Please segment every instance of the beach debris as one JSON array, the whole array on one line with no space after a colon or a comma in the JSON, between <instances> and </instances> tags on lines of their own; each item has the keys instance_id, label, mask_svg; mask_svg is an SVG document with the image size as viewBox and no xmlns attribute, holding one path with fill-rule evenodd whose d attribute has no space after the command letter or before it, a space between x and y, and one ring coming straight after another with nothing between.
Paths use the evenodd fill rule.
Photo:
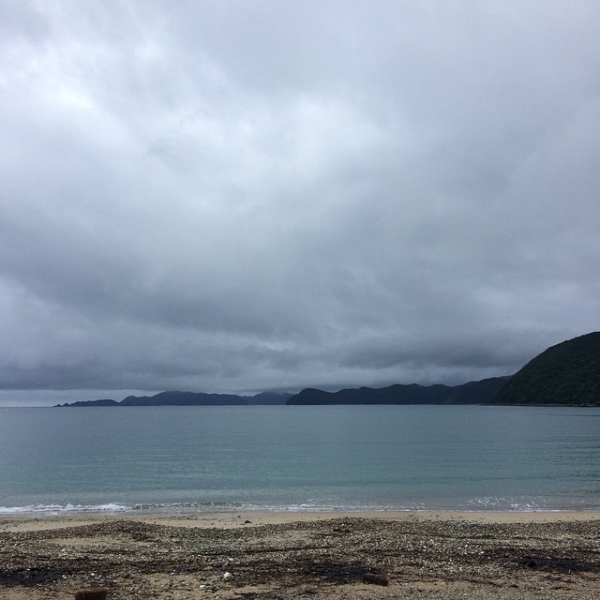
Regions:
<instances>
[{"instance_id":1,"label":"beach debris","mask_svg":"<svg viewBox=\"0 0 600 600\"><path fill-rule=\"evenodd\" d=\"M363 582L383 586L388 586L388 579L384 575L372 573L364 573L362 579L363 577Z\"/></svg>"},{"instance_id":2,"label":"beach debris","mask_svg":"<svg viewBox=\"0 0 600 600\"><path fill-rule=\"evenodd\" d=\"M87 588L81 589L77 591L75 596L75 600L105 600L107 595L107 588L95 588Z\"/></svg>"},{"instance_id":3,"label":"beach debris","mask_svg":"<svg viewBox=\"0 0 600 600\"><path fill-rule=\"evenodd\" d=\"M540 600L588 600L600 597L600 518L588 518L535 522L483 522L465 517L444 520L431 518L390 520L355 517L300 521L254 528L244 527L233 528L172 526L124 519L110 519L58 528L53 520L42 530L36 521L31 531L10 522L0 523L0 598L8 598L15 589L22 598L72 599L80 587L76 600L153 599L190 600L201 597L243 597L247 600L328 598L334 600L361 596L424 597L423 584L431 591L431 597L468 597L480 600L497 600L500 589L509 591L502 598L536 598ZM91 595L99 588L107 588L107 595ZM386 592L377 593L379 586L386 586ZM441 583L446 586L447 596L441 591Z\"/></svg>"}]
</instances>

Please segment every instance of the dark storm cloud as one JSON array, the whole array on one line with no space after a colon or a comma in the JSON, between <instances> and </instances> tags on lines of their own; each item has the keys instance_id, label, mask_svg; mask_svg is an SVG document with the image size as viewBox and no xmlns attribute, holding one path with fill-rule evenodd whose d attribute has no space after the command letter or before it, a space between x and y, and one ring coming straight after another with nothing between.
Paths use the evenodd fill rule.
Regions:
<instances>
[{"instance_id":1,"label":"dark storm cloud","mask_svg":"<svg viewBox=\"0 0 600 600\"><path fill-rule=\"evenodd\" d=\"M1 51L0 245L1 387L7 390L162 390L242 391L400 382L456 382L511 373L548 345L598 328L600 312L600 214L596 208L600 181L600 47L595 30L600 14L595 2L422 3L418 2L108 2L64 2L0 2Z\"/></svg>"}]
</instances>

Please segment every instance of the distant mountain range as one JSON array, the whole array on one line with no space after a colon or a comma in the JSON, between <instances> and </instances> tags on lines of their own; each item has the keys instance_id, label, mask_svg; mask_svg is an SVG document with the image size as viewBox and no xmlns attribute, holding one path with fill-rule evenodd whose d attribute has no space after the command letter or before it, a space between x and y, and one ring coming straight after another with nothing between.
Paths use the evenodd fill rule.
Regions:
<instances>
[{"instance_id":1,"label":"distant mountain range","mask_svg":"<svg viewBox=\"0 0 600 600\"><path fill-rule=\"evenodd\" d=\"M112 399L103 399L87 401L77 401L72 403L58 404L57 407L80 407L119 406L193 406L258 405L284 405L293 394L287 393L264 392L253 396L243 396L231 394L219 394L176 391L165 391L152 396L129 396L119 402Z\"/></svg>"},{"instance_id":2,"label":"distant mountain range","mask_svg":"<svg viewBox=\"0 0 600 600\"><path fill-rule=\"evenodd\" d=\"M232 394L215 394L174 391L162 392L153 396L130 396L119 402L109 399L66 403L57 407L134 406L285 405L368 404L458 404L579 405L600 406L600 332L594 332L550 347L527 364L513 376L491 378L453 386L439 384L427 386L415 384L397 384L382 388L352 388L331 392L307 387L297 394L265 392L252 396L243 396Z\"/></svg>"},{"instance_id":3,"label":"distant mountain range","mask_svg":"<svg viewBox=\"0 0 600 600\"><path fill-rule=\"evenodd\" d=\"M508 377L486 379L455 386L437 385L425 386L414 384L405 385L397 384L378 389L366 387L347 389L343 389L337 392L328 392L316 389L306 388L288 400L287 404L292 405L356 404L479 404L488 403L497 390L506 383Z\"/></svg>"},{"instance_id":4,"label":"distant mountain range","mask_svg":"<svg viewBox=\"0 0 600 600\"><path fill-rule=\"evenodd\" d=\"M153 396L129 396L119 402L112 399L104 399L61 404L57 407L164 406L284 405L361 404L480 404L488 402L493 395L506 381L508 377L500 377L454 386L439 385L423 386L415 384L405 385L398 384L378 389L364 387L357 389L344 389L335 393L309 388L304 389L298 394L266 392L250 397L231 394L215 394L173 391L162 392Z\"/></svg>"}]
</instances>

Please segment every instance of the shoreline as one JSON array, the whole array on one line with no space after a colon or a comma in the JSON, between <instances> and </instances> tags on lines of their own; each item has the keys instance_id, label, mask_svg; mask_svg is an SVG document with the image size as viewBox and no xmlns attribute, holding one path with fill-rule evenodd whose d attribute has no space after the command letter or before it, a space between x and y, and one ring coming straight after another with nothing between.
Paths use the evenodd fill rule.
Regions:
<instances>
[{"instance_id":1,"label":"shoreline","mask_svg":"<svg viewBox=\"0 0 600 600\"><path fill-rule=\"evenodd\" d=\"M229 529L239 527L288 524L297 522L306 523L345 519L365 519L397 522L402 521L460 521L484 524L519 523L543 523L600 521L600 510L514 511L487 511L439 510L375 511L371 510L359 511L305 511L297 510L281 511L241 511L213 512L165 513L161 512L105 511L46 513L36 513L0 514L0 531L7 530L12 523L20 530L27 531L84 525L121 520L160 525L188 527Z\"/></svg>"}]
</instances>

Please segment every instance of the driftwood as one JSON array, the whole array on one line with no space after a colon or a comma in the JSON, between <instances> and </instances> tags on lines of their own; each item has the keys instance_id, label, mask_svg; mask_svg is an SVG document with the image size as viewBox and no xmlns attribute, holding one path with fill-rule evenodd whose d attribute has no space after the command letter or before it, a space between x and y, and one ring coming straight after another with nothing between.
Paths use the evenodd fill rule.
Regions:
<instances>
[{"instance_id":1,"label":"driftwood","mask_svg":"<svg viewBox=\"0 0 600 600\"><path fill-rule=\"evenodd\" d=\"M388 586L388 578L383 575L371 573L363 573L363 582L383 586Z\"/></svg>"},{"instance_id":2,"label":"driftwood","mask_svg":"<svg viewBox=\"0 0 600 600\"><path fill-rule=\"evenodd\" d=\"M105 600L107 595L107 588L85 588L77 591L75 596L75 600Z\"/></svg>"}]
</instances>

